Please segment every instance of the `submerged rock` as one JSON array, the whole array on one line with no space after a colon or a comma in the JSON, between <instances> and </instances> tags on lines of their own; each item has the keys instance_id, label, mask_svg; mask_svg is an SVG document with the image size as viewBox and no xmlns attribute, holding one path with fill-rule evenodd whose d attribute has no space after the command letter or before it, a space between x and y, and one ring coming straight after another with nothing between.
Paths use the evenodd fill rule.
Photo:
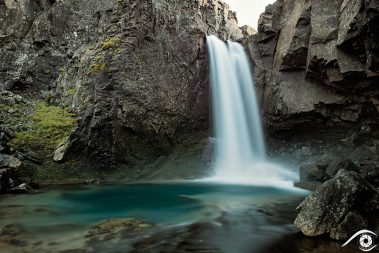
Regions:
<instances>
[{"instance_id":1,"label":"submerged rock","mask_svg":"<svg viewBox=\"0 0 379 253\"><path fill-rule=\"evenodd\" d=\"M16 236L26 232L25 228L22 225L18 224L10 224L3 226L1 229L1 235L4 236Z\"/></svg>"},{"instance_id":2,"label":"submerged rock","mask_svg":"<svg viewBox=\"0 0 379 253\"><path fill-rule=\"evenodd\" d=\"M316 236L329 233L331 237L337 239L346 239L345 235L349 236L357 231L357 227L348 226L346 222L360 220L363 212L378 208L377 203L374 201L378 193L368 182L364 180L355 172L341 169L334 178L327 181L319 187L298 206L296 210L299 212L294 223L306 236Z\"/></svg>"},{"instance_id":3,"label":"submerged rock","mask_svg":"<svg viewBox=\"0 0 379 253\"><path fill-rule=\"evenodd\" d=\"M100 241L105 240L118 239L122 238L126 234L130 236L132 235L136 235L140 234L144 232L148 229L154 227L152 223L142 220L131 218L122 218L118 219L113 219L107 220L93 227L87 232L86 237L93 241Z\"/></svg>"},{"instance_id":4,"label":"submerged rock","mask_svg":"<svg viewBox=\"0 0 379 253\"><path fill-rule=\"evenodd\" d=\"M9 224L4 226L3 226L0 231L0 247L3 253L4 252L27 252L27 248L28 244L28 240L30 239L30 235L28 232L22 225L18 224Z\"/></svg>"}]
</instances>

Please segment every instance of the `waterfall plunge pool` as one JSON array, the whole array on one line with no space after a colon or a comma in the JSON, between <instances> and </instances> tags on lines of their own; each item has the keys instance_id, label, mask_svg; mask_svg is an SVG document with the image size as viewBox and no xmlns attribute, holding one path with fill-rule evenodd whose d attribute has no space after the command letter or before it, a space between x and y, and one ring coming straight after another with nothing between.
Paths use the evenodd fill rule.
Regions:
<instances>
[{"instance_id":1,"label":"waterfall plunge pool","mask_svg":"<svg viewBox=\"0 0 379 253\"><path fill-rule=\"evenodd\" d=\"M294 203L289 212L305 197L306 192L261 186L222 184L203 182L183 182L178 183L133 184L60 187L55 187L30 195L10 195L3 197L0 202L0 224L3 230L7 228L0 238L0 252L4 248L8 252L33 252L37 250L51 252L59 252L65 250L83 250L69 252L117 252L121 249L125 252L133 249L133 245L139 240L148 237L154 238L153 234L180 228L184 229L189 227L193 224L212 222L220 231L212 233L212 237L207 243L217 248L224 248L221 252L229 252L228 247L234 244L217 245L224 240L217 241L214 237L221 236L223 232L240 239L246 238L251 243L250 237L268 240L284 234L294 228L290 220L286 221L284 227L280 224L270 224L265 217L277 216L265 211L265 206L281 205L285 203ZM154 228L145 233L127 235L127 231L114 240L101 240L96 237L97 244L89 241L88 231L96 225L110 219L130 218L147 221ZM102 232L105 239L108 231L111 237L121 228L116 226ZM14 241L15 246L4 241L4 235L10 234L10 239ZM149 227L145 223L136 226ZM241 237L236 236L243 233Z\"/></svg>"}]
</instances>

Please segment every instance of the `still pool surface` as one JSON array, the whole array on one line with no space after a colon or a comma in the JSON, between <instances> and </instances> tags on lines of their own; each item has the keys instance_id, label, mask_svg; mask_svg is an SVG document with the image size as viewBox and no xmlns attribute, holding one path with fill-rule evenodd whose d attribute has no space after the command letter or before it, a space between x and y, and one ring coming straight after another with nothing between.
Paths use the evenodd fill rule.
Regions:
<instances>
[{"instance_id":1,"label":"still pool surface","mask_svg":"<svg viewBox=\"0 0 379 253\"><path fill-rule=\"evenodd\" d=\"M170 227L180 224L187 224L195 222L214 219L226 212L238 212L254 207L263 206L275 202L301 198L305 196L306 192L298 190L286 190L278 188L268 187L229 185L206 183L168 183L164 184L134 184L66 187L52 188L43 190L38 193L30 195L11 195L0 198L0 225L18 224L34 236L34 240L39 241L37 239L54 242L54 246L64 241L65 248L83 246L79 235L85 234L90 227L112 218L124 218L128 217L142 219L157 224L162 227Z\"/></svg>"}]
</instances>

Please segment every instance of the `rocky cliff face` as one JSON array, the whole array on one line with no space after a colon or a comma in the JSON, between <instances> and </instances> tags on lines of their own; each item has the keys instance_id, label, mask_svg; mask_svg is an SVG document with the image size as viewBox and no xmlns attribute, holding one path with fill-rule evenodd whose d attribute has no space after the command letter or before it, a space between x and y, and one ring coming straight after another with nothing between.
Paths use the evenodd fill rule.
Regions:
<instances>
[{"instance_id":1,"label":"rocky cliff face","mask_svg":"<svg viewBox=\"0 0 379 253\"><path fill-rule=\"evenodd\" d=\"M43 99L49 103L59 105L78 115L80 119L78 126L69 139L69 144L61 146L56 157L59 160L81 156L86 157L102 167L112 167L119 163L133 165L137 163L147 163L168 152L182 133L208 129L208 75L205 42L206 35L214 34L225 39L238 39L242 37L242 31L238 28L235 13L231 12L226 4L217 0L176 1L166 0L133 1L99 0L88 1L70 0L15 1L11 0L0 0L0 87L22 95L26 95L34 99Z\"/></svg>"},{"instance_id":2,"label":"rocky cliff face","mask_svg":"<svg viewBox=\"0 0 379 253\"><path fill-rule=\"evenodd\" d=\"M300 182L295 185L315 191L300 204L295 224L305 235L314 236L325 234L336 240L345 240L362 228L378 229L371 217L377 217L378 206L377 202L379 161L378 90L379 72L378 66L379 56L379 1L366 0L278 0L275 4L268 6L260 18L258 34L245 38L244 42L248 48L254 65L256 82L260 92L264 116L273 151L283 154L299 163L309 163L300 167ZM320 156L319 160L310 162Z\"/></svg>"},{"instance_id":3,"label":"rocky cliff face","mask_svg":"<svg viewBox=\"0 0 379 253\"><path fill-rule=\"evenodd\" d=\"M379 71L378 67L379 55L379 32L379 2L370 0L303 0L299 1L287 0L278 0L275 4L269 5L261 16L259 22L258 34L247 39L247 44L255 66L255 73L257 84L262 91L262 102L267 127L270 134L275 135L286 130L296 131L298 135L305 132L315 132L333 128L340 132L343 127L358 126L360 122L367 121L374 123L378 115L378 91Z\"/></svg>"}]
</instances>

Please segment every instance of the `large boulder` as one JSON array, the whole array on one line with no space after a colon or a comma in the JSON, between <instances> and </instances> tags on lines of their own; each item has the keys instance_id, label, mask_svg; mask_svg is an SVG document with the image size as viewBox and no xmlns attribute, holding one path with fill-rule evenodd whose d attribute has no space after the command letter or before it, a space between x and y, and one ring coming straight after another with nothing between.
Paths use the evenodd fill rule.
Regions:
<instances>
[{"instance_id":1,"label":"large boulder","mask_svg":"<svg viewBox=\"0 0 379 253\"><path fill-rule=\"evenodd\" d=\"M300 204L297 209L298 213L294 223L306 236L316 236L324 234L329 234L333 238L341 240L345 239L357 231L358 226L350 227L347 223L351 221L355 224L362 221L364 225L366 221L363 217L370 211L374 210L378 207L375 199L378 193L368 182L363 180L356 172L340 169L334 178L327 181L319 187Z\"/></svg>"}]
</instances>

